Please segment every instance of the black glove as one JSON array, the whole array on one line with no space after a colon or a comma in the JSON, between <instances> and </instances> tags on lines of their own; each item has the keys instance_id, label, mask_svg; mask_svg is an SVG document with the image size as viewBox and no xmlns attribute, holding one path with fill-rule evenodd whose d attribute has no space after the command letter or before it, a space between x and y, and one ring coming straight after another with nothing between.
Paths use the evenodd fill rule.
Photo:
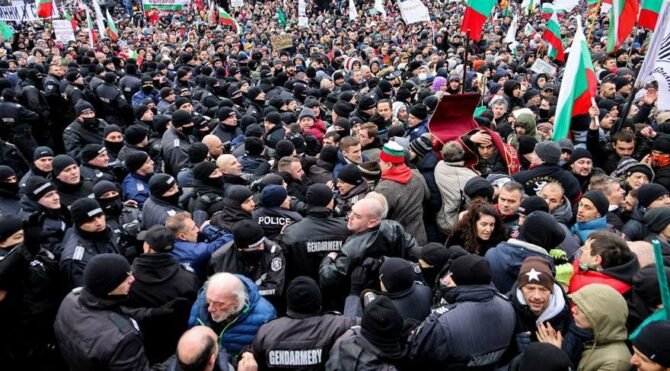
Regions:
<instances>
[{"instance_id":1,"label":"black glove","mask_svg":"<svg viewBox=\"0 0 670 371\"><path fill-rule=\"evenodd\" d=\"M362 266L366 268L368 272L368 274L374 276L378 276L378 273L381 266L383 262L383 257L379 259L370 257L368 257L363 261Z\"/></svg>"},{"instance_id":2,"label":"black glove","mask_svg":"<svg viewBox=\"0 0 670 371\"><path fill-rule=\"evenodd\" d=\"M350 280L351 282L351 291L350 291L352 295L360 295L364 288L367 281L368 273L368 269L363 266L358 266L352 271Z\"/></svg>"},{"instance_id":3,"label":"black glove","mask_svg":"<svg viewBox=\"0 0 670 371\"><path fill-rule=\"evenodd\" d=\"M44 221L45 214L42 212L34 212L23 222L24 240L23 244L28 252L33 255L37 254L40 250L41 246L41 237L42 225Z\"/></svg>"}]
</instances>

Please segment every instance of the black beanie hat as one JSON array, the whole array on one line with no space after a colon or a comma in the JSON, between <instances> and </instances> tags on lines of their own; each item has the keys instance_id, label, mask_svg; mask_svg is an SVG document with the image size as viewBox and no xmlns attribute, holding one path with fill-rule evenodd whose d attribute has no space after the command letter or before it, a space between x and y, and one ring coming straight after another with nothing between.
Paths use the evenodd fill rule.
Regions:
<instances>
[{"instance_id":1,"label":"black beanie hat","mask_svg":"<svg viewBox=\"0 0 670 371\"><path fill-rule=\"evenodd\" d=\"M427 118L428 114L428 108L423 104L417 104L413 106L412 106L409 113L413 116L421 120L423 120Z\"/></svg>"},{"instance_id":2,"label":"black beanie hat","mask_svg":"<svg viewBox=\"0 0 670 371\"><path fill-rule=\"evenodd\" d=\"M34 201L38 201L48 193L57 189L50 181L43 177L39 176L33 176L28 179L25 186L25 193L28 198Z\"/></svg>"},{"instance_id":3,"label":"black beanie hat","mask_svg":"<svg viewBox=\"0 0 670 371\"><path fill-rule=\"evenodd\" d=\"M23 228L22 219L17 216L13 215L0 215L0 242L3 242L11 236Z\"/></svg>"},{"instance_id":4,"label":"black beanie hat","mask_svg":"<svg viewBox=\"0 0 670 371\"><path fill-rule=\"evenodd\" d=\"M569 357L559 348L553 345L547 343L533 342L528 345L528 346L520 358L518 371L534 371L538 370L549 371L569 371L571 366Z\"/></svg>"},{"instance_id":5,"label":"black beanie hat","mask_svg":"<svg viewBox=\"0 0 670 371\"><path fill-rule=\"evenodd\" d=\"M234 201L240 204L244 203L248 198L252 197L252 193L247 187L240 185L231 185L225 193L225 197Z\"/></svg>"},{"instance_id":6,"label":"black beanie hat","mask_svg":"<svg viewBox=\"0 0 670 371\"><path fill-rule=\"evenodd\" d=\"M567 164L571 164L575 162L580 159L585 158L591 159L593 158L591 153L587 150L583 148L581 148L577 147L573 152Z\"/></svg>"},{"instance_id":7,"label":"black beanie hat","mask_svg":"<svg viewBox=\"0 0 670 371\"><path fill-rule=\"evenodd\" d=\"M644 215L644 220L648 230L654 233L661 233L670 223L670 207L659 207L647 211Z\"/></svg>"},{"instance_id":8,"label":"black beanie hat","mask_svg":"<svg viewBox=\"0 0 670 371\"><path fill-rule=\"evenodd\" d=\"M210 176L218 167L213 163L208 161L204 161L197 164L193 169L193 178L197 180L204 181L208 180Z\"/></svg>"},{"instance_id":9,"label":"black beanie hat","mask_svg":"<svg viewBox=\"0 0 670 371\"><path fill-rule=\"evenodd\" d=\"M52 149L46 146L41 146L34 149L33 154L33 161L35 161L41 158L46 157L54 157L54 153Z\"/></svg>"},{"instance_id":10,"label":"black beanie hat","mask_svg":"<svg viewBox=\"0 0 670 371\"><path fill-rule=\"evenodd\" d=\"M458 285L487 285L491 283L491 272L489 264L483 257L473 254L467 254L469 255L462 256L452 261L450 269L452 280Z\"/></svg>"},{"instance_id":11,"label":"black beanie hat","mask_svg":"<svg viewBox=\"0 0 670 371\"><path fill-rule=\"evenodd\" d=\"M180 109L184 104L191 103L191 100L187 97L180 97L175 100L175 107L178 109Z\"/></svg>"},{"instance_id":12,"label":"black beanie hat","mask_svg":"<svg viewBox=\"0 0 670 371\"><path fill-rule=\"evenodd\" d=\"M150 194L156 197L160 197L169 190L176 184L174 177L168 174L161 173L153 175L149 181L149 186Z\"/></svg>"},{"instance_id":13,"label":"black beanie hat","mask_svg":"<svg viewBox=\"0 0 670 371\"><path fill-rule=\"evenodd\" d=\"M589 191L584 194L583 197L589 200L594 204L600 215L601 218L606 215L609 209L609 201L605 195L600 191Z\"/></svg>"},{"instance_id":14,"label":"black beanie hat","mask_svg":"<svg viewBox=\"0 0 670 371\"><path fill-rule=\"evenodd\" d=\"M115 191L119 192L120 191L118 187L113 182L105 180L101 180L96 183L93 188L93 192L95 197L95 199L99 200L104 194L111 191Z\"/></svg>"},{"instance_id":15,"label":"black beanie hat","mask_svg":"<svg viewBox=\"0 0 670 371\"><path fill-rule=\"evenodd\" d=\"M338 162L337 155L337 147L329 145L325 145L321 150L319 154L319 159L327 163L333 164L333 165L337 163Z\"/></svg>"},{"instance_id":16,"label":"black beanie hat","mask_svg":"<svg viewBox=\"0 0 670 371\"><path fill-rule=\"evenodd\" d=\"M519 207L518 212L526 216L535 211L541 211L548 212L549 210L548 205L544 199L538 196L530 196L522 201Z\"/></svg>"},{"instance_id":17,"label":"black beanie hat","mask_svg":"<svg viewBox=\"0 0 670 371\"><path fill-rule=\"evenodd\" d=\"M661 197L670 193L668 191L664 186L656 183L649 183L642 186L638 189L638 202L642 207L646 208Z\"/></svg>"},{"instance_id":18,"label":"black beanie hat","mask_svg":"<svg viewBox=\"0 0 670 371\"><path fill-rule=\"evenodd\" d=\"M263 92L261 88L259 87L254 86L249 89L247 93L247 97L252 100L254 100Z\"/></svg>"},{"instance_id":19,"label":"black beanie hat","mask_svg":"<svg viewBox=\"0 0 670 371\"><path fill-rule=\"evenodd\" d=\"M286 291L287 311L289 315L294 314L316 314L321 311L322 297L319 286L313 278L306 276L298 276L289 283Z\"/></svg>"},{"instance_id":20,"label":"black beanie hat","mask_svg":"<svg viewBox=\"0 0 670 371\"><path fill-rule=\"evenodd\" d=\"M189 112L181 110L176 110L172 115L171 122L172 120L172 125L177 128L193 122L193 120L192 116Z\"/></svg>"},{"instance_id":21,"label":"black beanie hat","mask_svg":"<svg viewBox=\"0 0 670 371\"><path fill-rule=\"evenodd\" d=\"M358 109L362 111L372 109L376 107L376 103L374 99L372 97L368 96L363 96L358 103Z\"/></svg>"},{"instance_id":22,"label":"black beanie hat","mask_svg":"<svg viewBox=\"0 0 670 371\"><path fill-rule=\"evenodd\" d=\"M533 152L535 148L535 146L538 142L536 138L532 136L528 135L524 135L519 137L518 142L518 153L520 156L528 154Z\"/></svg>"},{"instance_id":23,"label":"black beanie hat","mask_svg":"<svg viewBox=\"0 0 670 371\"><path fill-rule=\"evenodd\" d=\"M485 179L479 176L475 176L466 182L464 189L465 194L471 199L475 197L485 197L489 201L493 200L494 193L494 189L492 185Z\"/></svg>"},{"instance_id":24,"label":"black beanie hat","mask_svg":"<svg viewBox=\"0 0 670 371\"><path fill-rule=\"evenodd\" d=\"M258 156L262 154L265 147L263 142L260 138L254 137L247 137L245 140L245 147L244 147L247 154L254 156Z\"/></svg>"},{"instance_id":25,"label":"black beanie hat","mask_svg":"<svg viewBox=\"0 0 670 371\"><path fill-rule=\"evenodd\" d=\"M128 127L125 132L124 137L126 143L132 145L136 145L143 141L144 139L148 137L148 130L143 127L139 125L135 124Z\"/></svg>"},{"instance_id":26,"label":"black beanie hat","mask_svg":"<svg viewBox=\"0 0 670 371\"><path fill-rule=\"evenodd\" d=\"M282 139L277 142L275 146L276 155L277 156L275 157L280 159L287 156L292 156L295 150L295 147L292 141L286 139Z\"/></svg>"},{"instance_id":27,"label":"black beanie hat","mask_svg":"<svg viewBox=\"0 0 670 371\"><path fill-rule=\"evenodd\" d=\"M81 198L72 203L70 207L70 212L72 219L73 223L78 226L89 221L98 216L104 213L99 203L95 199L87 198Z\"/></svg>"},{"instance_id":28,"label":"black beanie hat","mask_svg":"<svg viewBox=\"0 0 670 371\"><path fill-rule=\"evenodd\" d=\"M235 246L239 249L246 249L255 247L264 240L264 232L260 225L254 221L246 219L243 219L235 224L232 230Z\"/></svg>"},{"instance_id":29,"label":"black beanie hat","mask_svg":"<svg viewBox=\"0 0 670 371\"><path fill-rule=\"evenodd\" d=\"M80 155L82 163L86 163L90 161L107 150L105 147L99 144L88 144L81 149Z\"/></svg>"},{"instance_id":30,"label":"black beanie hat","mask_svg":"<svg viewBox=\"0 0 670 371\"><path fill-rule=\"evenodd\" d=\"M411 263L404 259L395 257L386 257L383 262L379 270L379 278L388 292L393 293L406 290L412 287L414 283L416 275Z\"/></svg>"},{"instance_id":31,"label":"black beanie hat","mask_svg":"<svg viewBox=\"0 0 670 371\"><path fill-rule=\"evenodd\" d=\"M55 156L52 163L53 167L53 172L54 176L58 176L64 169L72 165L77 165L76 161L70 156L65 154L60 154Z\"/></svg>"},{"instance_id":32,"label":"black beanie hat","mask_svg":"<svg viewBox=\"0 0 670 371\"><path fill-rule=\"evenodd\" d=\"M324 207L328 205L332 199L333 194L331 189L327 185L320 183L314 184L309 187L306 193L306 203L310 206Z\"/></svg>"},{"instance_id":33,"label":"black beanie hat","mask_svg":"<svg viewBox=\"0 0 670 371\"><path fill-rule=\"evenodd\" d=\"M277 207L281 205L286 199L288 195L287 190L281 185L270 184L264 187L261 192L260 198L261 202L264 207Z\"/></svg>"},{"instance_id":34,"label":"black beanie hat","mask_svg":"<svg viewBox=\"0 0 670 371\"><path fill-rule=\"evenodd\" d=\"M364 181L362 174L360 170L356 164L348 164L342 167L338 175L338 180L340 180L351 185L355 185L356 186L362 184Z\"/></svg>"},{"instance_id":35,"label":"black beanie hat","mask_svg":"<svg viewBox=\"0 0 670 371\"><path fill-rule=\"evenodd\" d=\"M83 111L90 110L95 112L95 110L94 106L90 103L86 101L82 100L79 101L79 102L75 104L75 111L77 116L80 116Z\"/></svg>"},{"instance_id":36,"label":"black beanie hat","mask_svg":"<svg viewBox=\"0 0 670 371\"><path fill-rule=\"evenodd\" d=\"M633 341L633 345L644 355L652 361L659 364L664 368L670 367L670 321L666 320L662 320L650 323L644 327Z\"/></svg>"},{"instance_id":37,"label":"black beanie hat","mask_svg":"<svg viewBox=\"0 0 670 371\"><path fill-rule=\"evenodd\" d=\"M664 153L670 153L670 137L666 136L661 136L659 135L654 141L652 146L652 150L655 150Z\"/></svg>"},{"instance_id":38,"label":"black beanie hat","mask_svg":"<svg viewBox=\"0 0 670 371\"><path fill-rule=\"evenodd\" d=\"M113 254L106 253L100 254L93 257L86 266L84 270L84 289L97 297L102 298L107 297L110 292L117 288L120 284L124 282L131 273L131 268L126 258L118 254Z\"/></svg>"},{"instance_id":39,"label":"black beanie hat","mask_svg":"<svg viewBox=\"0 0 670 371\"><path fill-rule=\"evenodd\" d=\"M335 104L333 110L337 115L346 118L350 115L354 108L352 104L348 102L340 101Z\"/></svg>"},{"instance_id":40,"label":"black beanie hat","mask_svg":"<svg viewBox=\"0 0 670 371\"><path fill-rule=\"evenodd\" d=\"M125 167L130 173L134 173L144 165L149 158L149 156L146 152L140 151L129 153L123 163Z\"/></svg>"},{"instance_id":41,"label":"black beanie hat","mask_svg":"<svg viewBox=\"0 0 670 371\"><path fill-rule=\"evenodd\" d=\"M141 104L141 105L136 106L133 110L135 119L140 120L145 113L150 109L148 105Z\"/></svg>"},{"instance_id":42,"label":"black beanie hat","mask_svg":"<svg viewBox=\"0 0 670 371\"><path fill-rule=\"evenodd\" d=\"M449 251L442 243L431 242L422 247L420 251L420 259L439 270L442 269L447 262L449 258Z\"/></svg>"},{"instance_id":43,"label":"black beanie hat","mask_svg":"<svg viewBox=\"0 0 670 371\"><path fill-rule=\"evenodd\" d=\"M396 353L401 351L400 341L402 336L403 320L397 309L391 300L387 296L379 295L364 308L361 320L361 334L369 341L378 348L386 353Z\"/></svg>"},{"instance_id":44,"label":"black beanie hat","mask_svg":"<svg viewBox=\"0 0 670 371\"><path fill-rule=\"evenodd\" d=\"M123 133L123 132L119 126L114 124L108 124L103 130L103 138L106 139L109 134L114 133Z\"/></svg>"},{"instance_id":45,"label":"black beanie hat","mask_svg":"<svg viewBox=\"0 0 670 371\"><path fill-rule=\"evenodd\" d=\"M525 222L520 228L520 234L519 239L544 248L548 251L555 248L561 244L565 238L565 232L560 226L553 216L544 211L534 211L527 215Z\"/></svg>"},{"instance_id":46,"label":"black beanie hat","mask_svg":"<svg viewBox=\"0 0 670 371\"><path fill-rule=\"evenodd\" d=\"M197 142L192 144L188 151L189 160L191 164L196 164L202 162L206 160L209 153L209 148L204 144L200 142Z\"/></svg>"}]
</instances>

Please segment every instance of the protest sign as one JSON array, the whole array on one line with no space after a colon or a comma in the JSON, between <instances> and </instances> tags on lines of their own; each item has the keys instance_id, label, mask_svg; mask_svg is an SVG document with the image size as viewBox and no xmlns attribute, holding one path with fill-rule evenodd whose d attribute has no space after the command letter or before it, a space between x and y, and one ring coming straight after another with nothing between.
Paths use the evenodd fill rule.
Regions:
<instances>
[{"instance_id":1,"label":"protest sign","mask_svg":"<svg viewBox=\"0 0 670 371\"><path fill-rule=\"evenodd\" d=\"M271 37L271 43L273 50L279 50L293 47L293 43L292 36L288 34L283 34L285 35L276 35Z\"/></svg>"},{"instance_id":2,"label":"protest sign","mask_svg":"<svg viewBox=\"0 0 670 371\"><path fill-rule=\"evenodd\" d=\"M430 22L430 18L428 10L424 4L419 0L408 0L403 2L398 2L402 17L406 24L410 24L422 22Z\"/></svg>"},{"instance_id":3,"label":"protest sign","mask_svg":"<svg viewBox=\"0 0 670 371\"><path fill-rule=\"evenodd\" d=\"M556 67L555 67L541 59L537 59L533 64L530 69L534 72L539 73L537 74L544 73L550 76L555 76L556 72Z\"/></svg>"},{"instance_id":4,"label":"protest sign","mask_svg":"<svg viewBox=\"0 0 670 371\"><path fill-rule=\"evenodd\" d=\"M65 44L71 41L75 41L75 35L73 30L71 20L53 20L53 28L55 35L56 40L60 41Z\"/></svg>"}]
</instances>

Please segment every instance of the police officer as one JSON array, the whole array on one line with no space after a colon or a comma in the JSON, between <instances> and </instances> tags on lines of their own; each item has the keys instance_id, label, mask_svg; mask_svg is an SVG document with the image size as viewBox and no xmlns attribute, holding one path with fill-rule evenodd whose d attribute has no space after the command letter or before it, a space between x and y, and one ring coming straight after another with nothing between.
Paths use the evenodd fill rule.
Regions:
<instances>
[{"instance_id":1,"label":"police officer","mask_svg":"<svg viewBox=\"0 0 670 371\"><path fill-rule=\"evenodd\" d=\"M332 212L334 202L330 188L323 184L316 184L309 187L307 194L308 211L306 216L301 220L286 227L282 235L277 238L278 243L284 248L287 258L287 277L291 279L304 274L317 280L319 276L319 264L328 253L339 252L344 242L351 233L347 228L347 224L345 220L333 217Z\"/></svg>"},{"instance_id":2,"label":"police officer","mask_svg":"<svg viewBox=\"0 0 670 371\"><path fill-rule=\"evenodd\" d=\"M261 190L260 200L262 205L252 213L252 220L256 221L262 228L267 238L274 240L280 233L284 227L293 223L301 220L302 216L298 213L290 210L290 204L291 200L286 189L280 185L268 185Z\"/></svg>"},{"instance_id":3,"label":"police officer","mask_svg":"<svg viewBox=\"0 0 670 371\"><path fill-rule=\"evenodd\" d=\"M96 112L93 106L88 101L81 100L75 107L75 113L77 117L71 124L66 127L63 133L63 137L66 153L75 158L79 158L81 149L88 144L99 144L103 143L104 137L104 128L108 125L106 121L96 118Z\"/></svg>"},{"instance_id":4,"label":"police officer","mask_svg":"<svg viewBox=\"0 0 670 371\"><path fill-rule=\"evenodd\" d=\"M66 116L68 105L61 87L63 78L65 73L62 67L58 64L50 64L48 70L48 74L43 80L44 94L50 108L51 119L57 133L69 123L66 120ZM54 140L57 144L55 148L60 149L60 138L55 135Z\"/></svg>"},{"instance_id":5,"label":"police officer","mask_svg":"<svg viewBox=\"0 0 670 371\"><path fill-rule=\"evenodd\" d=\"M106 72L104 75L104 82L97 87L95 91L100 101L102 110L101 115L108 122L123 127L127 126L132 120L132 111L131 106L125 98L121 90L115 84L117 76L114 72Z\"/></svg>"},{"instance_id":6,"label":"police officer","mask_svg":"<svg viewBox=\"0 0 670 371\"><path fill-rule=\"evenodd\" d=\"M167 174L154 174L149 181L149 185L150 197L145 202L142 209L143 219L143 225L147 228L157 224L164 225L166 220L171 216L175 215L179 212L184 211L179 206L179 199L181 192L174 177Z\"/></svg>"},{"instance_id":7,"label":"police officer","mask_svg":"<svg viewBox=\"0 0 670 371\"><path fill-rule=\"evenodd\" d=\"M137 74L137 65L133 63L128 63L125 67L125 74L119 81L119 87L123 93L124 97L127 102L131 102L133 95L140 90L141 85L141 81Z\"/></svg>"},{"instance_id":8,"label":"police officer","mask_svg":"<svg viewBox=\"0 0 670 371\"><path fill-rule=\"evenodd\" d=\"M68 102L69 111L74 114L76 105L80 100L85 99L85 83L84 79L79 71L75 70L70 70L66 75L66 79L68 83L65 88L64 93Z\"/></svg>"},{"instance_id":9,"label":"police officer","mask_svg":"<svg viewBox=\"0 0 670 371\"><path fill-rule=\"evenodd\" d=\"M104 213L98 202L89 198L82 198L71 204L70 211L74 225L67 231L63 243L63 250L60 261L61 271L69 289L84 286L84 269L94 256L106 253L120 254L120 251L112 231L107 225Z\"/></svg>"},{"instance_id":10,"label":"police officer","mask_svg":"<svg viewBox=\"0 0 670 371\"><path fill-rule=\"evenodd\" d=\"M114 173L109 165L109 158L107 149L100 144L88 144L81 150L81 158L80 175L85 180L95 183L101 180L105 180L113 182L117 182L117 180Z\"/></svg>"},{"instance_id":11,"label":"police officer","mask_svg":"<svg viewBox=\"0 0 670 371\"><path fill-rule=\"evenodd\" d=\"M122 201L120 191L118 185L112 182L105 180L101 180L95 184L93 191L95 198L99 203L104 212L107 224L115 235L117 244L122 252L128 259L131 263L139 253L136 245L137 237L142 225L142 213L137 204L134 200Z\"/></svg>"},{"instance_id":12,"label":"police officer","mask_svg":"<svg viewBox=\"0 0 670 371\"><path fill-rule=\"evenodd\" d=\"M261 295L272 302L276 306L283 293L285 281L285 259L281 247L264 236L262 228L255 222L248 220L242 220L233 227L233 241L228 242L212 254L209 270L210 274L221 272L226 272L244 275L257 283Z\"/></svg>"},{"instance_id":13,"label":"police officer","mask_svg":"<svg viewBox=\"0 0 670 371\"><path fill-rule=\"evenodd\" d=\"M53 130L51 118L50 106L44 93L40 90L42 86L43 74L40 70L34 68L29 70L26 78L21 83L20 102L24 107L28 107L39 115L39 128L34 128L37 142L41 145L49 146L53 148L54 140Z\"/></svg>"},{"instance_id":14,"label":"police officer","mask_svg":"<svg viewBox=\"0 0 670 371\"><path fill-rule=\"evenodd\" d=\"M17 102L15 92L11 89L7 88L2 91L2 100L0 103L0 138L6 141L13 143L21 152L25 158L31 158L33 150L37 147L37 143L32 134L32 128L36 126L39 117L37 113L27 109Z\"/></svg>"},{"instance_id":15,"label":"police officer","mask_svg":"<svg viewBox=\"0 0 670 371\"><path fill-rule=\"evenodd\" d=\"M163 149L165 168L166 173L177 176L178 172L187 165L189 159L188 152L193 140L191 136L194 129L194 123L191 114L185 111L177 110L172 115L171 126L164 132L161 143Z\"/></svg>"},{"instance_id":16,"label":"police officer","mask_svg":"<svg viewBox=\"0 0 670 371\"><path fill-rule=\"evenodd\" d=\"M188 208L191 213L197 210L207 213L208 219L216 212L223 208L224 193L223 188L224 182L223 177L218 167L213 162L205 161L196 165L193 169L193 190L189 202Z\"/></svg>"},{"instance_id":17,"label":"police officer","mask_svg":"<svg viewBox=\"0 0 670 371\"><path fill-rule=\"evenodd\" d=\"M322 298L318 284L311 278L303 276L291 281L288 286L286 296L288 310L286 316L269 322L261 326L250 348L261 370L271 369L276 370L323 370L331 348L337 339L351 327L357 325L357 319L344 317L335 312L327 313L322 313Z\"/></svg>"}]
</instances>

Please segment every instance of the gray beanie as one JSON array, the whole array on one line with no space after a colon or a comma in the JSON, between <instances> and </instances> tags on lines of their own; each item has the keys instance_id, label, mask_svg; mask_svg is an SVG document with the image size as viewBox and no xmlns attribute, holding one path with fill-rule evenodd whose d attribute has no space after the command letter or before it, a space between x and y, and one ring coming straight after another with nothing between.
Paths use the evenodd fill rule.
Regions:
<instances>
[{"instance_id":1,"label":"gray beanie","mask_svg":"<svg viewBox=\"0 0 670 371\"><path fill-rule=\"evenodd\" d=\"M551 165L558 164L560 160L561 154L561 149L558 143L554 142L540 142L535 145L534 151L539 158L545 163Z\"/></svg>"}]
</instances>

